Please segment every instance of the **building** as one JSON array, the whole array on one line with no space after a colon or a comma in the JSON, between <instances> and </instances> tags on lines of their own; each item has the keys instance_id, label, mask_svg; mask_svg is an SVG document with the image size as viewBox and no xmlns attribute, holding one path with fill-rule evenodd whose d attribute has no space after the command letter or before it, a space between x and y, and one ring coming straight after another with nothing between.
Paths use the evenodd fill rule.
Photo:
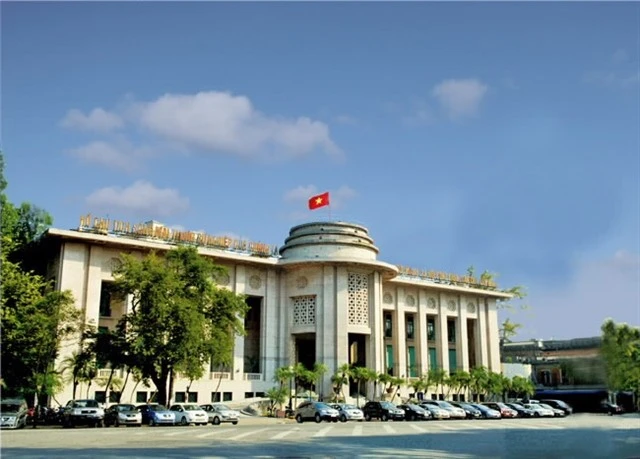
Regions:
<instances>
[{"instance_id":1,"label":"building","mask_svg":"<svg viewBox=\"0 0 640 459\"><path fill-rule=\"evenodd\" d=\"M483 366L500 373L500 364L497 301L511 298L510 294L499 291L492 282L433 271L426 272L378 261L378 250L365 226L341 222L314 222L293 227L281 248L200 233L171 230L154 221L134 226L118 221L112 222L86 216L76 230L50 229L43 240L51 255L47 270L57 289L72 291L78 308L84 311L86 323L112 328L129 307L129 299L111 296L112 270L118 265L121 252L144 255L152 250L160 252L171 249L178 242L196 244L200 253L228 269L228 275L217 281L220 286L246 295L250 309L245 319L246 336L236 338L233 368L211 368L203 379L193 382L187 393L188 381L176 379L173 399L205 403L218 398L228 401L262 395L274 385L273 378L275 369L300 362L311 368L315 362L324 362L330 369L318 393L331 394L330 375L346 362L409 379L437 367L452 370ZM143 402L152 394L152 388L129 384L123 391L122 401ZM72 389L70 385L56 398L62 402L71 398ZM94 383L90 397L102 398L106 394ZM58 364L73 351L72 346L62 349ZM102 369L99 376L106 376L110 370Z\"/></svg>"}]
</instances>

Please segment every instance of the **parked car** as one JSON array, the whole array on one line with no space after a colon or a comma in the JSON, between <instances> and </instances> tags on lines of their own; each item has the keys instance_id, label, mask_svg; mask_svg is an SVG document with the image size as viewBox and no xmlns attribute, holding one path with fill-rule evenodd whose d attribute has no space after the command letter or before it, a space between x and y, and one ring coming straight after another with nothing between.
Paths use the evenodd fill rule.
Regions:
<instances>
[{"instance_id":1,"label":"parked car","mask_svg":"<svg viewBox=\"0 0 640 459\"><path fill-rule=\"evenodd\" d=\"M398 408L404 410L405 414L404 418L406 421L417 420L427 420L432 418L431 413L427 410L420 406L413 404L405 404L401 405L398 405Z\"/></svg>"},{"instance_id":2,"label":"parked car","mask_svg":"<svg viewBox=\"0 0 640 459\"><path fill-rule=\"evenodd\" d=\"M612 403L608 401L603 401L600 406L601 412L611 415L622 414L624 411L622 407L616 404Z\"/></svg>"},{"instance_id":3,"label":"parked car","mask_svg":"<svg viewBox=\"0 0 640 459\"><path fill-rule=\"evenodd\" d=\"M477 409L481 411L482 415L482 418L487 419L501 419L501 416L502 417L500 412L482 404L472 403L470 405Z\"/></svg>"},{"instance_id":4,"label":"parked car","mask_svg":"<svg viewBox=\"0 0 640 459\"><path fill-rule=\"evenodd\" d=\"M137 408L141 414L143 424L147 424L151 427L161 425L175 425L175 414L162 405L154 403L148 403L150 404L138 405Z\"/></svg>"},{"instance_id":5,"label":"parked car","mask_svg":"<svg viewBox=\"0 0 640 459\"><path fill-rule=\"evenodd\" d=\"M534 413L534 417L554 417L555 415L552 409L544 407L536 403L529 403L522 406L533 411Z\"/></svg>"},{"instance_id":6,"label":"parked car","mask_svg":"<svg viewBox=\"0 0 640 459\"><path fill-rule=\"evenodd\" d=\"M208 422L214 425L218 425L222 423L232 423L233 425L237 425L239 421L240 413L221 403L214 403L201 405L199 407L206 412L208 417Z\"/></svg>"},{"instance_id":7,"label":"parked car","mask_svg":"<svg viewBox=\"0 0 640 459\"><path fill-rule=\"evenodd\" d=\"M490 408L500 412L502 418L515 418L518 416L518 412L514 409L508 406L504 403L498 402L483 402L482 404Z\"/></svg>"},{"instance_id":8,"label":"parked car","mask_svg":"<svg viewBox=\"0 0 640 459\"><path fill-rule=\"evenodd\" d=\"M209 421L207 413L196 404L184 403L178 403L171 406L169 410L175 414L175 422L184 425L194 424L195 425L207 425Z\"/></svg>"},{"instance_id":9,"label":"parked car","mask_svg":"<svg viewBox=\"0 0 640 459\"><path fill-rule=\"evenodd\" d=\"M546 409L548 409L552 411L554 415L554 417L565 417L566 415L565 411L561 409L556 409L551 406L544 403L539 403L538 405Z\"/></svg>"},{"instance_id":10,"label":"parked car","mask_svg":"<svg viewBox=\"0 0 640 459\"><path fill-rule=\"evenodd\" d=\"M445 419L450 419L451 415L449 411L436 405L428 404L423 402L420 406L424 409L429 411L432 419L436 419L440 420Z\"/></svg>"},{"instance_id":11,"label":"parked car","mask_svg":"<svg viewBox=\"0 0 640 459\"><path fill-rule=\"evenodd\" d=\"M103 426L104 418L105 414L104 410L96 400L90 399L82 399L80 400L70 400L64 408L63 411L61 420L63 427L74 427L80 425L85 425L95 427L99 427Z\"/></svg>"},{"instance_id":12,"label":"parked car","mask_svg":"<svg viewBox=\"0 0 640 459\"><path fill-rule=\"evenodd\" d=\"M530 417L534 417L534 412L531 410L526 408L522 405L517 403L505 403L506 405L517 412L517 417L522 418Z\"/></svg>"},{"instance_id":13,"label":"parked car","mask_svg":"<svg viewBox=\"0 0 640 459\"><path fill-rule=\"evenodd\" d=\"M552 407L552 408L559 409L564 411L566 415L570 415L573 414L573 409L570 405L565 402L561 400L546 399L542 399L541 402Z\"/></svg>"},{"instance_id":14,"label":"parked car","mask_svg":"<svg viewBox=\"0 0 640 459\"><path fill-rule=\"evenodd\" d=\"M331 404L330 407L337 410L339 414L339 420L342 422L346 422L350 420L356 420L362 422L364 419L364 414L361 409L354 405L348 404L339 403L337 404Z\"/></svg>"},{"instance_id":15,"label":"parked car","mask_svg":"<svg viewBox=\"0 0 640 459\"><path fill-rule=\"evenodd\" d=\"M105 412L104 424L106 428L111 425L118 427L121 425L127 425L142 426L142 414L133 404L116 404L109 407Z\"/></svg>"},{"instance_id":16,"label":"parked car","mask_svg":"<svg viewBox=\"0 0 640 459\"><path fill-rule=\"evenodd\" d=\"M460 408L453 406L449 402L441 400L427 400L422 403L424 404L428 404L432 405L437 406L442 409L449 411L451 419L466 419L466 414L464 410Z\"/></svg>"},{"instance_id":17,"label":"parked car","mask_svg":"<svg viewBox=\"0 0 640 459\"><path fill-rule=\"evenodd\" d=\"M465 402L448 402L454 406L463 409L465 412L467 419L477 419L482 417L481 411L474 407L470 404Z\"/></svg>"},{"instance_id":18,"label":"parked car","mask_svg":"<svg viewBox=\"0 0 640 459\"><path fill-rule=\"evenodd\" d=\"M27 426L28 410L28 405L24 399L5 399L0 402L0 428L18 429Z\"/></svg>"},{"instance_id":19,"label":"parked car","mask_svg":"<svg viewBox=\"0 0 640 459\"><path fill-rule=\"evenodd\" d=\"M297 422L301 423L306 420L314 420L317 424L324 420L330 422L338 422L339 416L339 412L325 403L312 401L305 401L299 405L295 411L294 415Z\"/></svg>"},{"instance_id":20,"label":"parked car","mask_svg":"<svg viewBox=\"0 0 640 459\"><path fill-rule=\"evenodd\" d=\"M363 409L364 416L366 421L370 421L373 419L378 419L382 421L388 421L389 419L396 420L403 420L405 416L405 412L392 403L387 401L371 401L366 403Z\"/></svg>"}]
</instances>

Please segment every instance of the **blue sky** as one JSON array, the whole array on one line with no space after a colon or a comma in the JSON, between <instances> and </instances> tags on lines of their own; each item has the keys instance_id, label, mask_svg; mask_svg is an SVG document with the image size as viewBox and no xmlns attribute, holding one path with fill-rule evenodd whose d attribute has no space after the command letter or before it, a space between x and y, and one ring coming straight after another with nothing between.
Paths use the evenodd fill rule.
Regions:
<instances>
[{"instance_id":1,"label":"blue sky","mask_svg":"<svg viewBox=\"0 0 640 459\"><path fill-rule=\"evenodd\" d=\"M437 3L315 3L152 3L2 3L2 144L6 157L10 199L34 202L53 213L56 227L77 227L79 215L89 213L136 222L150 219L212 234L224 233L280 245L293 224L329 217L326 209L307 211L306 199L316 192L332 192L332 218L361 223L369 228L385 261L416 267L463 273L469 265L499 273L501 286L526 285L530 311L511 313L512 320L525 324L518 338L565 338L597 335L604 317L640 324L640 85L640 6L630 3L485 3L481 4Z\"/></svg>"}]
</instances>

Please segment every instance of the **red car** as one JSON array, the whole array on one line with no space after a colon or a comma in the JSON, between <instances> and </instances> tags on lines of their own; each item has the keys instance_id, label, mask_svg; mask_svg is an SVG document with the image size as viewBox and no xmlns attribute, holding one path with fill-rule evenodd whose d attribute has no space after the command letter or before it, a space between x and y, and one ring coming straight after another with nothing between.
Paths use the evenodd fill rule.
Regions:
<instances>
[{"instance_id":1,"label":"red car","mask_svg":"<svg viewBox=\"0 0 640 459\"><path fill-rule=\"evenodd\" d=\"M502 418L515 418L519 415L517 411L507 406L506 404L498 402L486 402L482 403L482 404L501 413Z\"/></svg>"}]
</instances>

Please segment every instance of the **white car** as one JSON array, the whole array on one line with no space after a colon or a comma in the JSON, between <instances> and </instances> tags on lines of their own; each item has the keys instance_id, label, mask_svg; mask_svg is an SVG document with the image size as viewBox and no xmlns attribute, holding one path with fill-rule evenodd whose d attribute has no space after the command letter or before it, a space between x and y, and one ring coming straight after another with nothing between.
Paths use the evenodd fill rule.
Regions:
<instances>
[{"instance_id":1,"label":"white car","mask_svg":"<svg viewBox=\"0 0 640 459\"><path fill-rule=\"evenodd\" d=\"M25 427L27 423L28 411L27 403L22 399L8 399L6 400L2 400L0 404L0 427L2 428L17 429Z\"/></svg>"},{"instance_id":2,"label":"white car","mask_svg":"<svg viewBox=\"0 0 640 459\"><path fill-rule=\"evenodd\" d=\"M524 404L523 406L528 409L532 410L534 413L534 417L554 417L555 413L550 409L544 407L540 405L534 403L530 403L528 404Z\"/></svg>"},{"instance_id":3,"label":"white car","mask_svg":"<svg viewBox=\"0 0 640 459\"><path fill-rule=\"evenodd\" d=\"M466 419L466 415L465 411L461 408L456 407L452 405L446 401L440 400L426 400L423 405L426 404L436 406L440 408L448 411L450 415L450 418L457 419Z\"/></svg>"},{"instance_id":4,"label":"white car","mask_svg":"<svg viewBox=\"0 0 640 459\"><path fill-rule=\"evenodd\" d=\"M237 425L239 421L240 413L236 411L221 403L213 403L199 406L208 414L208 421L214 425L218 425L222 423L232 423L233 425Z\"/></svg>"},{"instance_id":5,"label":"white car","mask_svg":"<svg viewBox=\"0 0 640 459\"><path fill-rule=\"evenodd\" d=\"M175 422L184 425L192 424L199 425L207 425L208 421L208 415L201 407L196 404L186 403L178 403L173 405L169 409L169 411L173 412L175 416Z\"/></svg>"},{"instance_id":6,"label":"white car","mask_svg":"<svg viewBox=\"0 0 640 459\"><path fill-rule=\"evenodd\" d=\"M451 414L449 411L439 407L439 406L426 403L422 403L424 404L418 405L422 408L428 410L431 414L433 419L451 419Z\"/></svg>"},{"instance_id":7,"label":"white car","mask_svg":"<svg viewBox=\"0 0 640 459\"><path fill-rule=\"evenodd\" d=\"M356 406L349 404L340 403L338 404L330 404L329 406L339 412L339 420L342 422L346 422L349 420L364 421L364 415L363 411Z\"/></svg>"}]
</instances>

